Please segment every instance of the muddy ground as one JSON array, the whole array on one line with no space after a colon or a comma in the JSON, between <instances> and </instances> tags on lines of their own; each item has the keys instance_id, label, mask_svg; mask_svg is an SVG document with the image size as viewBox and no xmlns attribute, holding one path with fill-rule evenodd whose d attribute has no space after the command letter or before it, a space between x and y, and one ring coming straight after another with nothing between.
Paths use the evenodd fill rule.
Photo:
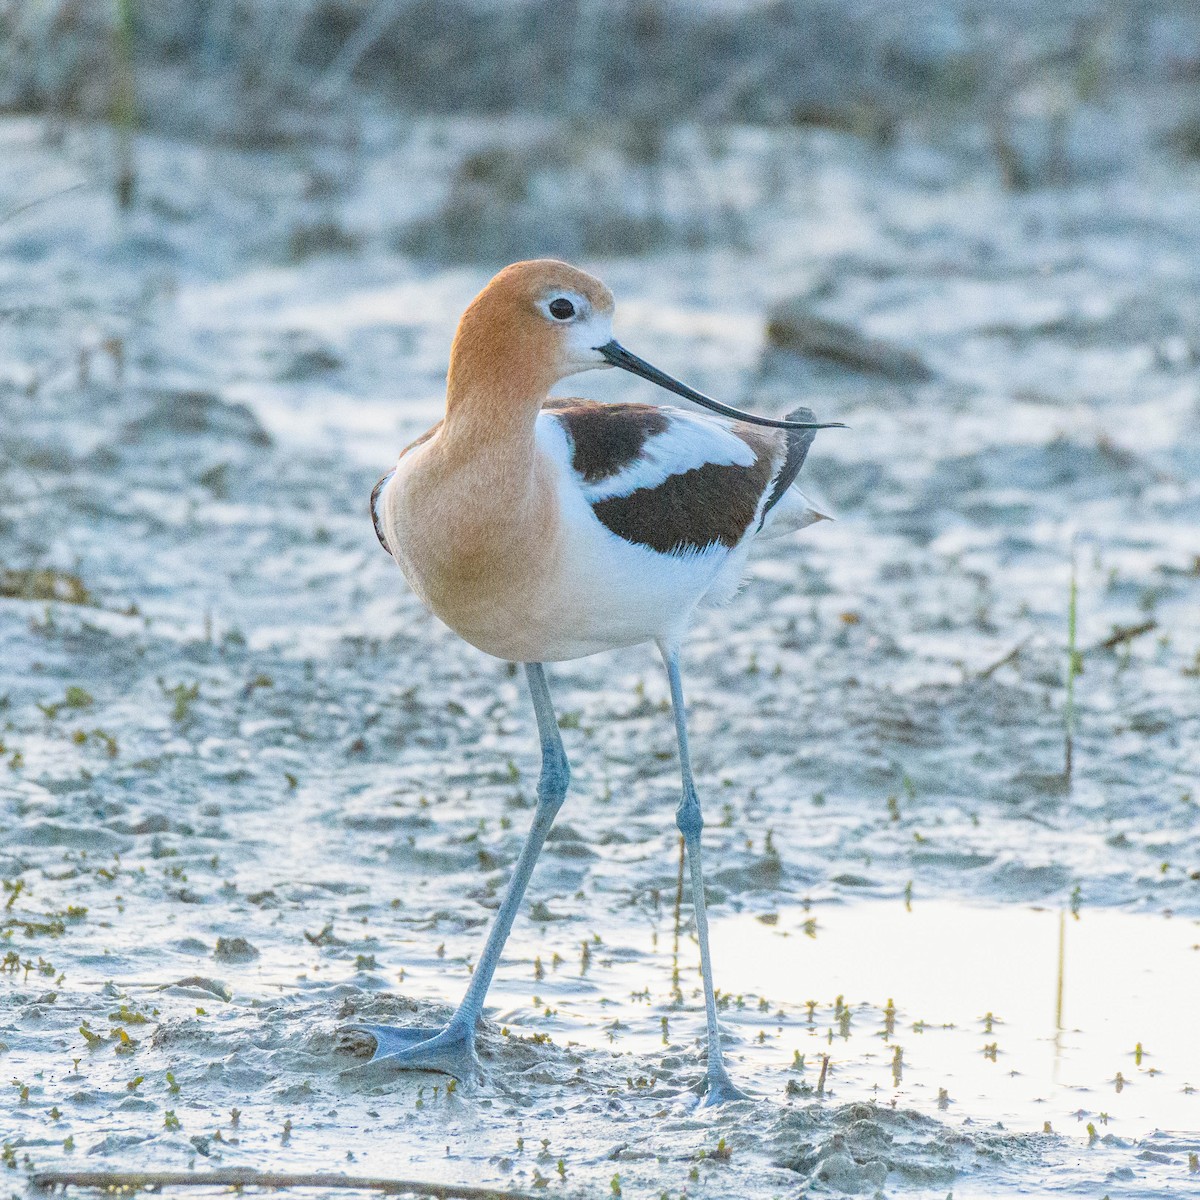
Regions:
<instances>
[{"instance_id":1,"label":"muddy ground","mask_svg":"<svg viewBox=\"0 0 1200 1200\"><path fill-rule=\"evenodd\" d=\"M1075 1121L940 1110L884 1069L837 1062L818 1098L814 1054L797 1070L798 1029L836 1027L840 1007L818 977L806 995L752 997L716 963L733 1070L760 1098L718 1113L693 1111L687 1087L702 1073L700 981L686 902L677 964L671 962L677 861L674 746L662 672L648 648L553 667L551 677L574 770L573 790L533 881L483 1038L489 1081L451 1092L434 1076L363 1080L336 1035L345 1021L443 1011L458 998L527 826L537 768L533 719L516 672L464 645L424 612L374 538L365 499L400 447L437 418L453 322L491 269L447 260L471 222L527 219L501 186L513 162L576 187L564 202L583 212L627 167L601 147L590 185L544 150L571 140L553 122L446 117L363 123L364 137L275 150L140 136L136 205L118 212L108 189L109 128L13 115L0 121L0 448L0 875L4 877L0 1119L11 1191L29 1164L127 1168L237 1165L432 1178L570 1196L768 1197L807 1194L1180 1196L1193 1183L1200 1117L1162 1132L1085 1131L1106 1100L1082 1096ZM1174 157L1022 192L991 164L902 137L886 147L836 130L680 128L577 247L618 296L617 335L633 350L727 401L778 414L801 401L850 428L820 434L804 476L838 519L761 549L738 598L699 621L685 660L714 919L867 904L1041 905L1200 917L1200 252L1200 167ZM782 302L878 341L856 365L771 346L767 321ZM1067 619L1071 555L1077 564L1079 650L1073 780L1063 779ZM567 394L649 398L640 382L598 374L571 381ZM1200 1083L1197 1064L1163 1062L1175 1087ZM482 146L490 165L454 174Z\"/></svg>"}]
</instances>

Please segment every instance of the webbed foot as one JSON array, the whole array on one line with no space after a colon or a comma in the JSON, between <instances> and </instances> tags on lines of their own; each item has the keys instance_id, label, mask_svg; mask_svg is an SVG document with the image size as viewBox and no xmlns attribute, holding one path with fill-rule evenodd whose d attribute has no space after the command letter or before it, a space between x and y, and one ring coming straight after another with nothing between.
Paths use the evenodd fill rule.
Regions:
<instances>
[{"instance_id":1,"label":"webbed foot","mask_svg":"<svg viewBox=\"0 0 1200 1200\"><path fill-rule=\"evenodd\" d=\"M452 1023L441 1029L365 1024L346 1027L348 1031L367 1033L376 1040L375 1052L369 1062L348 1069L347 1074L385 1069L439 1072L465 1082L479 1078L483 1074L475 1050L474 1031Z\"/></svg>"},{"instance_id":2,"label":"webbed foot","mask_svg":"<svg viewBox=\"0 0 1200 1200\"><path fill-rule=\"evenodd\" d=\"M709 1071L702 1086L703 1090L700 1101L700 1107L710 1107L735 1101L752 1100L754 1097L736 1086L722 1067L719 1071Z\"/></svg>"}]
</instances>

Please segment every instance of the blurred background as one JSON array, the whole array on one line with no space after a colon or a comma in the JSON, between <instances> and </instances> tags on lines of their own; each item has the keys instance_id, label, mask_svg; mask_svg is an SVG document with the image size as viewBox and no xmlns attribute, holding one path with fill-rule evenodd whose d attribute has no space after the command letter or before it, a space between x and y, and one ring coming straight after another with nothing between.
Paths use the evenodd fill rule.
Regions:
<instances>
[{"instance_id":1,"label":"blurred background","mask_svg":"<svg viewBox=\"0 0 1200 1200\"><path fill-rule=\"evenodd\" d=\"M1185 0L0 0L0 872L8 896L0 921L15 1016L0 1027L6 1072L31 1084L0 1099L28 1154L52 1158L68 1136L102 1156L175 1166L210 1152L256 1166L274 1160L285 1116L298 1126L287 1160L325 1166L353 1146L367 1167L526 1185L564 1152L569 1178L607 1195L616 1169L630 1194L775 1196L837 1153L846 1190L873 1190L882 1176L842 1160L869 1124L863 1151L943 1197L960 1169L1000 1174L1078 1184L1072 1153L1031 1135L1112 1116L1116 1132L1197 1128L1195 1054L1149 1010L1053 1076L991 1023L993 996L907 1011L904 978L839 984L801 956L829 912L854 916L830 961L878 962L870 938L930 900L969 945L981 945L974 905L1200 917L1200 6ZM700 1058L692 944L667 959L678 850L672 816L678 785L664 679L647 648L556 666L551 673L575 780L496 985L501 1022L552 1044L521 1042L526 1076L519 1118L556 1145L540 1168L512 1153L513 1127L405 1093L404 1139L363 1137L397 1110L339 1084L332 1029L351 1015L407 1019L459 994L528 822L537 740L517 673L467 647L425 613L373 537L366 497L402 447L440 417L450 340L460 312L500 265L534 254L567 258L600 275L617 294L616 336L634 352L726 402L776 415L802 403L850 428L819 434L801 481L838 517L755 555L747 588L722 612L701 614L685 661L716 938L742 913L806 982L752 1003L754 954L716 963L735 1064L765 1095L802 1099L836 1034L835 1104L806 1111L763 1106L727 1125L732 1161L698 1122L663 1118L651 1078L684 1087ZM1156 1146L1092 1137L1097 1194L1174 1195L1200 1148L1194 1137ZM80 1039L142 1003L127 981L198 979L161 994L133 1065ZM663 399L633 377L596 371L562 387L597 398ZM1149 996L1196 995L1195 959L1160 954ZM909 1032L917 1020L960 1032L961 1057L944 1070ZM1105 999L1151 939L1129 928L1119 970L1066 986ZM240 1148L213 1141L217 1109L241 1107ZM907 1053L880 1052L877 1029L896 1021ZM88 1053L89 1090L56 1065ZM1029 976L1053 986L1053 945ZM1044 1050L1050 1029L1031 1020L1019 1033Z\"/></svg>"},{"instance_id":2,"label":"blurred background","mask_svg":"<svg viewBox=\"0 0 1200 1200\"><path fill-rule=\"evenodd\" d=\"M536 254L610 256L753 241L762 216L783 201L808 146L798 131L828 130L882 156L899 146L927 145L1017 191L1079 185L1162 162L1193 163L1200 154L1200 43L1195 6L1184 0L951 0L887 3L864 0L600 0L480 0L473 2L334 0L111 0L6 0L0 11L0 106L42 118L47 139L64 138L82 122L107 124L117 145L105 154L103 130L92 127L88 186L120 187L126 200L165 205L152 163L138 164L136 141L179 142L262 153L260 174L279 177L283 161L306 174L306 206L261 230L261 252L296 257L322 252L394 250L432 262L498 263ZM368 205L348 203L390 159L395 185ZM415 159L420 182L400 183Z\"/></svg>"}]
</instances>

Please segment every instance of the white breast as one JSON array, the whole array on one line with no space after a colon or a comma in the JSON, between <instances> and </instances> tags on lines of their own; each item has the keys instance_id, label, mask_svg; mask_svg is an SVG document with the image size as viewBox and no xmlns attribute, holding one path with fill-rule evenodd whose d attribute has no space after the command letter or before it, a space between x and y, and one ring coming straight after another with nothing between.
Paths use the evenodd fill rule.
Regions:
<instances>
[{"instance_id":1,"label":"white breast","mask_svg":"<svg viewBox=\"0 0 1200 1200\"><path fill-rule=\"evenodd\" d=\"M545 413L537 423L538 448L554 464L565 536L557 584L562 597L570 597L571 627L561 630L559 643L546 653L546 660L564 659L649 641L675 641L682 635L696 607L732 567L736 578L746 557L744 546L730 548L717 543L702 550L666 555L616 536L598 520L591 506L593 500L630 492L639 487L654 487L674 471L665 471L662 460L642 471L640 463L592 488L585 486L571 467L569 440L560 425ZM610 485L623 476L625 489L617 493ZM699 465L693 448L687 467Z\"/></svg>"}]
</instances>

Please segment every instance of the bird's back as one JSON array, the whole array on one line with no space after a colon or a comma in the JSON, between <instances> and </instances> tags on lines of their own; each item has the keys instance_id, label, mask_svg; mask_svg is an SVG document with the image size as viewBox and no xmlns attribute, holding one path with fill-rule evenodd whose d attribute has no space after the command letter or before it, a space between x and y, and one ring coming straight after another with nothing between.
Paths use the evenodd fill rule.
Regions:
<instances>
[{"instance_id":1,"label":"bird's back","mask_svg":"<svg viewBox=\"0 0 1200 1200\"><path fill-rule=\"evenodd\" d=\"M682 555L720 546L730 550L757 534L787 532L820 517L793 487L816 433L811 429L772 429L668 407L643 404L609 404L571 398L547 403L538 422L553 421L566 435L569 470L576 486L599 522L616 536L661 554ZM811 410L798 409L788 419L812 420Z\"/></svg>"}]
</instances>

